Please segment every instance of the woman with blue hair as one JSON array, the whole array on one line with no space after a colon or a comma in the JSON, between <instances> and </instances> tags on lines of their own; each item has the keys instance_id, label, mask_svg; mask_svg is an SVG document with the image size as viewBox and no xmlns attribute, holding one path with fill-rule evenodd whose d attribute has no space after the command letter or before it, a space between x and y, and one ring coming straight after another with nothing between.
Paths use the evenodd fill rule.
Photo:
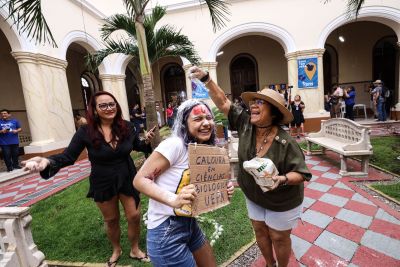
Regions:
<instances>
[{"instance_id":1,"label":"woman with blue hair","mask_svg":"<svg viewBox=\"0 0 400 267\"><path fill-rule=\"evenodd\" d=\"M215 126L213 113L207 104L193 99L184 102L179 106L174 123L172 136L163 141L159 145L146 161L134 179L134 187L150 197L148 210L147 239L148 254L154 266L217 266L211 247L202 231L199 227L196 220L185 212L184 206L190 205L196 197L195 185L191 184L187 185L189 180L188 144L195 143L211 145L215 145ZM233 184L228 182L228 196L233 194Z\"/></svg>"}]
</instances>

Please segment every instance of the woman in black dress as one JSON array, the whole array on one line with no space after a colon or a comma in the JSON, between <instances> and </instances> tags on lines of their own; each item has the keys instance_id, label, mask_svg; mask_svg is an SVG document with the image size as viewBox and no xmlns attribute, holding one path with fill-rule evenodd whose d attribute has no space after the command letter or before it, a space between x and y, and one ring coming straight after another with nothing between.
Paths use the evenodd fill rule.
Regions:
<instances>
[{"instance_id":1,"label":"woman in black dress","mask_svg":"<svg viewBox=\"0 0 400 267\"><path fill-rule=\"evenodd\" d=\"M132 150L151 152L150 140L154 137L154 133L150 130L145 137L145 140L141 141L135 131L134 126L127 121L123 120L121 108L114 96L107 92L102 91L93 95L90 100L87 115L88 124L81 127L76 132L67 148L61 154L53 155L47 158L35 157L22 163L25 170L40 171L41 176L45 179L52 177L63 167L73 164L86 147L91 165L91 173L89 178L90 186L87 197L93 198L101 212L106 226L107 235L113 247L113 254L107 262L107 266L111 267L115 266L122 252L120 244L120 227L119 200L122 204L128 224L128 237L131 243L130 257L143 261L149 261L146 254L139 249L138 245L140 230L140 218L139 193L133 186L133 179L137 173L130 154Z\"/></svg>"},{"instance_id":2,"label":"woman in black dress","mask_svg":"<svg viewBox=\"0 0 400 267\"><path fill-rule=\"evenodd\" d=\"M291 110L294 118L291 124L292 124L292 134L296 134L298 139L299 137L300 139L300 131L301 129L301 133L304 137L304 118L303 113L305 106L304 102L300 100L302 98L298 95L296 95L293 102L291 104Z\"/></svg>"}]
</instances>

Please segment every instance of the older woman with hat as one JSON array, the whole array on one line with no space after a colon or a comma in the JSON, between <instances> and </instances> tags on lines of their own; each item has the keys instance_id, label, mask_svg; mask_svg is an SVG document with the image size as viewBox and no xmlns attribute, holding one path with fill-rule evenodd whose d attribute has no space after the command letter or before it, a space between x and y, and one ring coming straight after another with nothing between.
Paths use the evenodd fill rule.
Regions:
<instances>
[{"instance_id":1,"label":"older woman with hat","mask_svg":"<svg viewBox=\"0 0 400 267\"><path fill-rule=\"evenodd\" d=\"M249 110L233 104L225 95L224 91L210 78L208 73L195 66L190 69L190 77L200 79L208 87L210 97L216 105L229 119L230 127L238 131L239 139L238 155L239 159L239 172L237 177L239 185L245 194L249 217L255 232L257 242L268 266L287 266L291 252L291 243L290 234L301 215L304 192L303 181L310 180L311 175L306 166L304 156L296 141L292 138L281 128L281 124L285 124L294 120L291 112L286 108L284 98L277 92L270 89L264 89L258 92L244 92L241 96ZM275 165L280 174L273 177L274 184L269 191L264 192L249 173L244 170L243 162L255 158L269 158ZM275 251L276 259L274 257L273 250Z\"/></svg>"}]
</instances>

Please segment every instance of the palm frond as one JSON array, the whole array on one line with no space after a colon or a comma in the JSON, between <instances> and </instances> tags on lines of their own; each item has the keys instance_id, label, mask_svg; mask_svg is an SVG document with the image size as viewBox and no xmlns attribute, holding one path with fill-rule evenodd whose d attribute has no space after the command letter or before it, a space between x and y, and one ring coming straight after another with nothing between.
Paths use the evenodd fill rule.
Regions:
<instances>
[{"instance_id":1,"label":"palm frond","mask_svg":"<svg viewBox=\"0 0 400 267\"><path fill-rule=\"evenodd\" d=\"M224 0L199 0L201 4L202 3L205 2L208 7L209 10L214 32L220 29L226 25L224 22L229 21L228 16L230 13L228 6L229 4Z\"/></svg>"},{"instance_id":2,"label":"palm frond","mask_svg":"<svg viewBox=\"0 0 400 267\"><path fill-rule=\"evenodd\" d=\"M135 19L123 14L117 14L105 19L104 20L105 24L102 25L100 29L101 35L102 40L107 40L112 33L118 30L123 30L127 32L130 36L131 38L136 36Z\"/></svg>"},{"instance_id":3,"label":"palm frond","mask_svg":"<svg viewBox=\"0 0 400 267\"><path fill-rule=\"evenodd\" d=\"M366 0L347 0L347 16L349 19L353 17L356 18L357 18L358 15L360 10L362 7L365 1ZM324 4L325 4L332 1L330 0L324 0Z\"/></svg>"},{"instance_id":4,"label":"palm frond","mask_svg":"<svg viewBox=\"0 0 400 267\"><path fill-rule=\"evenodd\" d=\"M152 10L152 12L150 15L146 15L144 23L144 28L145 26L146 31L154 31L156 25L166 13L166 8L156 5Z\"/></svg>"},{"instance_id":5,"label":"palm frond","mask_svg":"<svg viewBox=\"0 0 400 267\"><path fill-rule=\"evenodd\" d=\"M348 16L351 17L352 17L353 14L356 19L358 15L360 10L361 9L363 4L364 4L364 0L348 0L347 4L347 8Z\"/></svg>"},{"instance_id":6,"label":"palm frond","mask_svg":"<svg viewBox=\"0 0 400 267\"><path fill-rule=\"evenodd\" d=\"M138 48L136 42L129 40L120 40L116 41L112 40L107 40L105 43L105 48L92 53L85 56L85 62L87 67L92 71L96 70L100 65L104 59L106 57L111 54L116 53L120 53L138 58Z\"/></svg>"},{"instance_id":7,"label":"palm frond","mask_svg":"<svg viewBox=\"0 0 400 267\"><path fill-rule=\"evenodd\" d=\"M36 43L49 42L53 47L57 47L56 42L48 25L46 20L43 15L41 5L41 0L6 0L5 4L1 7L8 6L9 15L7 19L11 19L16 26L20 33L25 32L29 38L34 38L36 41Z\"/></svg>"},{"instance_id":8,"label":"palm frond","mask_svg":"<svg viewBox=\"0 0 400 267\"><path fill-rule=\"evenodd\" d=\"M173 27L168 25L164 25L159 29L155 33L153 38L148 40L148 49L151 63L153 63L163 57L170 56L181 56L187 58L191 63L197 64L200 62L200 58L198 56L193 44L188 37L182 34Z\"/></svg>"}]
</instances>

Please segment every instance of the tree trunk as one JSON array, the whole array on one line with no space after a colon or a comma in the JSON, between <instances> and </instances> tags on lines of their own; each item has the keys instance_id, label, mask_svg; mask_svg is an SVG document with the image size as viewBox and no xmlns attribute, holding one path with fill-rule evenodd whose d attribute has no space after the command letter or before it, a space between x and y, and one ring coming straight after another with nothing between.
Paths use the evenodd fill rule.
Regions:
<instances>
[{"instance_id":1,"label":"tree trunk","mask_svg":"<svg viewBox=\"0 0 400 267\"><path fill-rule=\"evenodd\" d=\"M148 130L155 126L156 126L155 134L156 135L152 143L153 148L157 146L160 142L160 138L158 126L157 116L155 104L154 93L154 86L152 74L151 64L148 55L147 49L147 45L144 26L142 22L136 20L135 25L137 35L137 39L139 52L140 72L141 72L144 89L144 99L146 110L146 125Z\"/></svg>"}]
</instances>

